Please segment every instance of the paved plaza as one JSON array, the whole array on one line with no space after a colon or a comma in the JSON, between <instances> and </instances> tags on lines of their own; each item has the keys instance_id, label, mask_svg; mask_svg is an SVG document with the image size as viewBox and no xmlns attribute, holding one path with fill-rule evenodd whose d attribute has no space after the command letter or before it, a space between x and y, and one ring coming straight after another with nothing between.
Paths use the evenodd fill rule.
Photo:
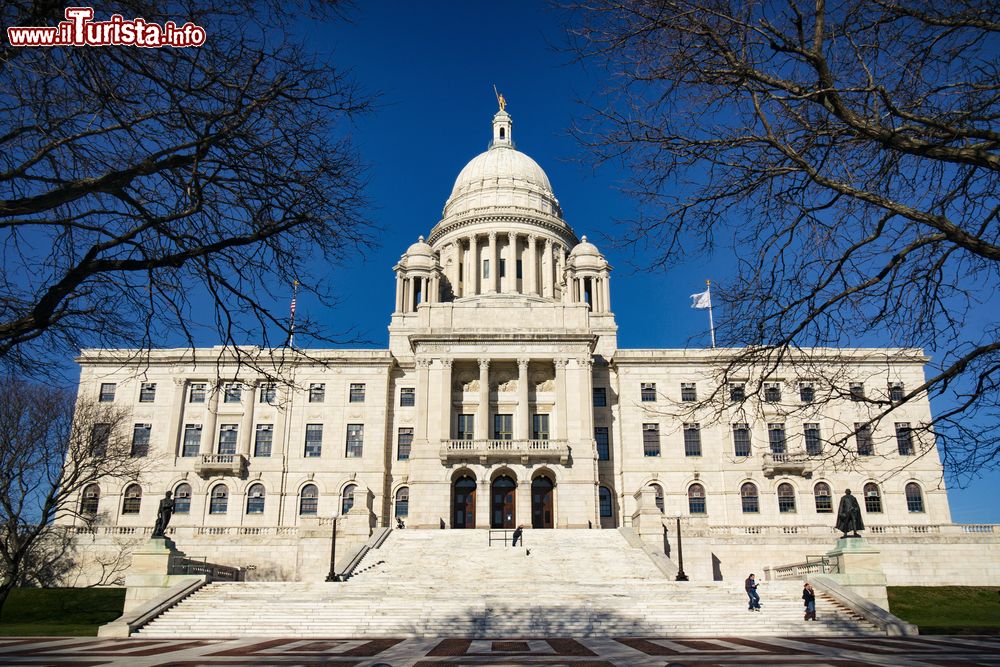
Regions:
<instances>
[{"instance_id":1,"label":"paved plaza","mask_svg":"<svg viewBox=\"0 0 1000 667\"><path fill-rule=\"evenodd\" d=\"M577 667L644 666L798 665L844 667L859 665L913 666L1000 665L1000 637L972 637L858 638L703 638L542 639L480 640L450 639L315 639L163 640L75 638L0 638L0 665L70 665L85 667L104 665L153 666L242 665L350 665L374 667L409 667L440 665L561 665Z\"/></svg>"}]
</instances>

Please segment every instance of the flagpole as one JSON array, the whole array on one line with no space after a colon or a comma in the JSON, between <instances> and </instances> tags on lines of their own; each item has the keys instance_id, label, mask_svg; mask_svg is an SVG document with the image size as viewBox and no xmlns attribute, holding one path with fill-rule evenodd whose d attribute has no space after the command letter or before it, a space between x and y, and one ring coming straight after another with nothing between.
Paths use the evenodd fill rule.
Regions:
<instances>
[{"instance_id":1,"label":"flagpole","mask_svg":"<svg viewBox=\"0 0 1000 667\"><path fill-rule=\"evenodd\" d=\"M707 290L706 290L709 294L709 308L708 306L709 314L710 325L711 345L712 349L716 349L716 342L714 328L714 324L712 308L711 301L710 288L711 280L706 280Z\"/></svg>"},{"instance_id":2,"label":"flagpole","mask_svg":"<svg viewBox=\"0 0 1000 667\"><path fill-rule=\"evenodd\" d=\"M299 283L296 278L293 282L293 295L290 310L290 330L289 347L294 348L295 315L297 295L297 290Z\"/></svg>"}]
</instances>

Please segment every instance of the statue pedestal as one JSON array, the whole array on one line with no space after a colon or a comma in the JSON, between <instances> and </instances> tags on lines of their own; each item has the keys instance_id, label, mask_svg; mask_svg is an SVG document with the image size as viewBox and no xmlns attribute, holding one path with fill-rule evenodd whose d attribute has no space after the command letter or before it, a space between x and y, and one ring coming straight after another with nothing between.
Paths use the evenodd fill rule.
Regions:
<instances>
[{"instance_id":1,"label":"statue pedestal","mask_svg":"<svg viewBox=\"0 0 1000 667\"><path fill-rule=\"evenodd\" d=\"M127 590L124 606L124 612L128 612L160 594L165 589L188 577L185 575L170 575L170 560L184 555L178 551L173 541L165 537L155 537L132 552L132 559L125 578Z\"/></svg>"},{"instance_id":2,"label":"statue pedestal","mask_svg":"<svg viewBox=\"0 0 1000 667\"><path fill-rule=\"evenodd\" d=\"M881 551L869 544L864 537L847 537L838 539L834 548L825 556L838 562L839 568L837 573L828 575L831 579L851 589L884 609L888 609L888 601L886 587L886 579L882 567Z\"/></svg>"}]
</instances>

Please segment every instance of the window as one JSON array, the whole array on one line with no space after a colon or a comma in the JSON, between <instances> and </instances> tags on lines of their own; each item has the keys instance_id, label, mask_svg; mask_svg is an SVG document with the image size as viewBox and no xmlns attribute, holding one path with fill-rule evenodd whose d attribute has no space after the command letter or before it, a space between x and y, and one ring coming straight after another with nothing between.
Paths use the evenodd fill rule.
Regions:
<instances>
[{"instance_id":1,"label":"window","mask_svg":"<svg viewBox=\"0 0 1000 667\"><path fill-rule=\"evenodd\" d=\"M256 427L254 453L254 457L270 457L272 452L273 436L273 425L269 424L258 424Z\"/></svg>"},{"instance_id":2,"label":"window","mask_svg":"<svg viewBox=\"0 0 1000 667\"><path fill-rule=\"evenodd\" d=\"M459 414L457 424L456 438L460 440L472 440L474 437L474 414Z\"/></svg>"},{"instance_id":3,"label":"window","mask_svg":"<svg viewBox=\"0 0 1000 667\"><path fill-rule=\"evenodd\" d=\"M263 514L265 506L265 489L263 485L259 483L252 484L248 490L247 497L246 514Z\"/></svg>"},{"instance_id":4,"label":"window","mask_svg":"<svg viewBox=\"0 0 1000 667\"><path fill-rule=\"evenodd\" d=\"M685 456L702 456L702 451L700 433L700 425L696 423L686 423L683 425Z\"/></svg>"},{"instance_id":5,"label":"window","mask_svg":"<svg viewBox=\"0 0 1000 667\"><path fill-rule=\"evenodd\" d=\"M655 506L662 512L664 511L664 492L662 486L655 483L648 485L653 489L654 493L655 502Z\"/></svg>"},{"instance_id":6,"label":"window","mask_svg":"<svg viewBox=\"0 0 1000 667\"><path fill-rule=\"evenodd\" d=\"M308 399L309 403L323 403L325 400L325 383L311 383L309 387L309 397Z\"/></svg>"},{"instance_id":7,"label":"window","mask_svg":"<svg viewBox=\"0 0 1000 667\"><path fill-rule=\"evenodd\" d=\"M594 434L597 449L598 459L606 461L610 459L609 442L609 431L608 427L595 427Z\"/></svg>"},{"instance_id":8,"label":"window","mask_svg":"<svg viewBox=\"0 0 1000 667\"><path fill-rule=\"evenodd\" d=\"M236 404L241 403L243 387L241 383L230 383L225 386L224 393L224 403L231 404Z\"/></svg>"},{"instance_id":9,"label":"window","mask_svg":"<svg viewBox=\"0 0 1000 667\"><path fill-rule=\"evenodd\" d=\"M349 391L349 403L364 403L365 399L365 383L351 383Z\"/></svg>"},{"instance_id":10,"label":"window","mask_svg":"<svg viewBox=\"0 0 1000 667\"><path fill-rule=\"evenodd\" d=\"M259 388L259 403L273 405L276 401L276 383L262 383Z\"/></svg>"},{"instance_id":11,"label":"window","mask_svg":"<svg viewBox=\"0 0 1000 667\"><path fill-rule=\"evenodd\" d=\"M862 456L870 456L874 454L872 435L870 424L864 423L855 423L855 432L858 454Z\"/></svg>"},{"instance_id":12,"label":"window","mask_svg":"<svg viewBox=\"0 0 1000 667\"><path fill-rule=\"evenodd\" d=\"M764 383L764 397L766 402L775 403L780 402L781 398L781 389L779 383Z\"/></svg>"},{"instance_id":13,"label":"window","mask_svg":"<svg viewBox=\"0 0 1000 667\"><path fill-rule=\"evenodd\" d=\"M815 485L814 490L815 507L817 513L833 513L833 502L831 488L826 482L820 482Z\"/></svg>"},{"instance_id":14,"label":"window","mask_svg":"<svg viewBox=\"0 0 1000 667\"><path fill-rule=\"evenodd\" d=\"M194 383L190 385L189 394L189 403L204 403L206 399L206 395L207 391L205 383Z\"/></svg>"},{"instance_id":15,"label":"window","mask_svg":"<svg viewBox=\"0 0 1000 667\"><path fill-rule=\"evenodd\" d=\"M499 440L512 440L512 414L494 414L494 429L493 438Z\"/></svg>"},{"instance_id":16,"label":"window","mask_svg":"<svg viewBox=\"0 0 1000 667\"><path fill-rule=\"evenodd\" d=\"M363 456L363 448L364 424L348 424L347 429L346 457L351 458L359 458Z\"/></svg>"},{"instance_id":17,"label":"window","mask_svg":"<svg viewBox=\"0 0 1000 667\"><path fill-rule=\"evenodd\" d=\"M888 386L889 400L895 403L901 403L904 399L904 384L901 382L891 382Z\"/></svg>"},{"instance_id":18,"label":"window","mask_svg":"<svg viewBox=\"0 0 1000 667\"><path fill-rule=\"evenodd\" d=\"M323 424L306 424L304 452L304 457L320 457L322 452L323 428Z\"/></svg>"},{"instance_id":19,"label":"window","mask_svg":"<svg viewBox=\"0 0 1000 667\"><path fill-rule=\"evenodd\" d=\"M344 488L342 495L342 502L341 513L344 514L348 513L353 507L355 498L356 485L351 484Z\"/></svg>"},{"instance_id":20,"label":"window","mask_svg":"<svg viewBox=\"0 0 1000 667\"><path fill-rule=\"evenodd\" d=\"M784 424L779 424L772 423L768 425L768 432L770 449L772 454L786 454L786 446L785 429Z\"/></svg>"},{"instance_id":21,"label":"window","mask_svg":"<svg viewBox=\"0 0 1000 667\"><path fill-rule=\"evenodd\" d=\"M486 279L490 278L490 274L489 259L482 259L482 278Z\"/></svg>"},{"instance_id":22,"label":"window","mask_svg":"<svg viewBox=\"0 0 1000 667\"><path fill-rule=\"evenodd\" d=\"M516 279L523 279L522 260L516 260Z\"/></svg>"},{"instance_id":23,"label":"window","mask_svg":"<svg viewBox=\"0 0 1000 667\"><path fill-rule=\"evenodd\" d=\"M236 453L238 435L238 425L234 424L224 424L220 426L218 448L217 453L230 455Z\"/></svg>"},{"instance_id":24,"label":"window","mask_svg":"<svg viewBox=\"0 0 1000 667\"><path fill-rule=\"evenodd\" d=\"M85 487L81 496L80 513L86 516L92 516L97 515L100 495L100 487L96 484L90 484Z\"/></svg>"},{"instance_id":25,"label":"window","mask_svg":"<svg viewBox=\"0 0 1000 667\"><path fill-rule=\"evenodd\" d=\"M779 513L793 513L796 511L794 490L791 484L787 483L780 483L777 489Z\"/></svg>"},{"instance_id":26,"label":"window","mask_svg":"<svg viewBox=\"0 0 1000 667\"><path fill-rule=\"evenodd\" d=\"M498 265L499 275L500 279L506 277L506 259L501 258Z\"/></svg>"},{"instance_id":27,"label":"window","mask_svg":"<svg viewBox=\"0 0 1000 667\"><path fill-rule=\"evenodd\" d=\"M684 402L693 402L697 400L696 383L681 383L681 400Z\"/></svg>"},{"instance_id":28,"label":"window","mask_svg":"<svg viewBox=\"0 0 1000 667\"><path fill-rule=\"evenodd\" d=\"M599 489L599 503L600 515L602 518L607 517L613 517L612 506L612 495L610 491L607 487L601 486Z\"/></svg>"},{"instance_id":29,"label":"window","mask_svg":"<svg viewBox=\"0 0 1000 667\"><path fill-rule=\"evenodd\" d=\"M308 484L302 488L300 493L299 512L299 516L315 516L318 512L318 489L316 485Z\"/></svg>"},{"instance_id":30,"label":"window","mask_svg":"<svg viewBox=\"0 0 1000 667\"><path fill-rule=\"evenodd\" d=\"M148 455L149 451L150 438L151 428L151 424L134 424L130 455L133 457L144 457Z\"/></svg>"},{"instance_id":31,"label":"window","mask_svg":"<svg viewBox=\"0 0 1000 667\"><path fill-rule=\"evenodd\" d=\"M729 394L731 402L736 403L744 401L746 397L745 388L745 383L731 383L729 386Z\"/></svg>"},{"instance_id":32,"label":"window","mask_svg":"<svg viewBox=\"0 0 1000 667\"><path fill-rule=\"evenodd\" d=\"M809 456L817 456L822 454L822 445L819 424L813 423L806 423L804 426L804 435L806 451Z\"/></svg>"},{"instance_id":33,"label":"window","mask_svg":"<svg viewBox=\"0 0 1000 667\"><path fill-rule=\"evenodd\" d=\"M190 510L192 491L191 486L186 483L181 483L176 488L174 492L174 514L189 514Z\"/></svg>"},{"instance_id":34,"label":"window","mask_svg":"<svg viewBox=\"0 0 1000 667\"><path fill-rule=\"evenodd\" d=\"M122 514L140 514L142 494L141 487L137 484L131 484L125 489L122 510Z\"/></svg>"},{"instance_id":35,"label":"window","mask_svg":"<svg viewBox=\"0 0 1000 667\"><path fill-rule=\"evenodd\" d=\"M803 403L813 403L815 399L815 388L813 382L801 382L799 386L800 401Z\"/></svg>"},{"instance_id":36,"label":"window","mask_svg":"<svg viewBox=\"0 0 1000 667\"><path fill-rule=\"evenodd\" d=\"M116 387L116 383L103 383L100 385L99 398L99 402L113 402L115 399Z\"/></svg>"},{"instance_id":37,"label":"window","mask_svg":"<svg viewBox=\"0 0 1000 667\"><path fill-rule=\"evenodd\" d=\"M198 424L185 424L182 452L182 457L192 457L197 456L200 452L202 429L202 425Z\"/></svg>"},{"instance_id":38,"label":"window","mask_svg":"<svg viewBox=\"0 0 1000 667\"><path fill-rule=\"evenodd\" d=\"M227 485L222 484L218 484L211 490L209 512L211 514L225 514L228 510L228 498L229 494Z\"/></svg>"},{"instance_id":39,"label":"window","mask_svg":"<svg viewBox=\"0 0 1000 667\"><path fill-rule=\"evenodd\" d=\"M535 414L532 418L532 439L537 440L548 440L550 435L549 428L549 414Z\"/></svg>"},{"instance_id":40,"label":"window","mask_svg":"<svg viewBox=\"0 0 1000 667\"><path fill-rule=\"evenodd\" d=\"M753 483L747 482L742 485L740 489L742 509L742 513L759 513L759 498L757 488Z\"/></svg>"},{"instance_id":41,"label":"window","mask_svg":"<svg viewBox=\"0 0 1000 667\"><path fill-rule=\"evenodd\" d=\"M747 457L751 455L751 442L749 425L745 423L734 423L732 426L733 432L734 454L738 457Z\"/></svg>"},{"instance_id":42,"label":"window","mask_svg":"<svg viewBox=\"0 0 1000 667\"><path fill-rule=\"evenodd\" d=\"M144 403L154 402L156 390L156 383L141 383L140 389L139 402Z\"/></svg>"},{"instance_id":43,"label":"window","mask_svg":"<svg viewBox=\"0 0 1000 667\"><path fill-rule=\"evenodd\" d=\"M910 424L906 422L895 423L895 428L898 450L898 454L906 456L913 455L914 451L913 449L912 434Z\"/></svg>"},{"instance_id":44,"label":"window","mask_svg":"<svg viewBox=\"0 0 1000 667\"><path fill-rule=\"evenodd\" d=\"M850 383L849 388L849 392L850 400L856 402L865 400L865 392L863 383Z\"/></svg>"},{"instance_id":45,"label":"window","mask_svg":"<svg viewBox=\"0 0 1000 667\"><path fill-rule=\"evenodd\" d=\"M921 490L918 484L914 482L906 483L905 490L905 494L908 511L912 513L924 513L924 505Z\"/></svg>"},{"instance_id":46,"label":"window","mask_svg":"<svg viewBox=\"0 0 1000 667\"><path fill-rule=\"evenodd\" d=\"M655 423L643 423L643 442L644 456L649 457L660 456L660 447L659 426Z\"/></svg>"},{"instance_id":47,"label":"window","mask_svg":"<svg viewBox=\"0 0 1000 667\"><path fill-rule=\"evenodd\" d=\"M401 487L396 492L395 499L394 517L407 517L408 513L409 491L408 487Z\"/></svg>"},{"instance_id":48,"label":"window","mask_svg":"<svg viewBox=\"0 0 1000 667\"><path fill-rule=\"evenodd\" d=\"M106 455L110 437L111 425L107 423L98 423L93 425L91 432L90 446L93 456L98 457L102 457Z\"/></svg>"},{"instance_id":49,"label":"window","mask_svg":"<svg viewBox=\"0 0 1000 667\"><path fill-rule=\"evenodd\" d=\"M641 388L641 402L656 402L656 383L641 383L640 390Z\"/></svg>"},{"instance_id":50,"label":"window","mask_svg":"<svg viewBox=\"0 0 1000 667\"><path fill-rule=\"evenodd\" d=\"M593 387L593 407L607 407L607 395L606 388L602 387Z\"/></svg>"},{"instance_id":51,"label":"window","mask_svg":"<svg viewBox=\"0 0 1000 667\"><path fill-rule=\"evenodd\" d=\"M874 483L870 483L865 484L863 491L866 512L871 513L882 513L882 502L879 487Z\"/></svg>"},{"instance_id":52,"label":"window","mask_svg":"<svg viewBox=\"0 0 1000 667\"><path fill-rule=\"evenodd\" d=\"M706 500L704 488L701 484L693 484L688 488L689 514L705 514L707 510L706 507Z\"/></svg>"},{"instance_id":53,"label":"window","mask_svg":"<svg viewBox=\"0 0 1000 667\"><path fill-rule=\"evenodd\" d=\"M411 407L415 406L415 388L400 388L400 407Z\"/></svg>"},{"instance_id":54,"label":"window","mask_svg":"<svg viewBox=\"0 0 1000 667\"><path fill-rule=\"evenodd\" d=\"M400 427L398 430L397 459L401 461L409 460L414 431L413 427Z\"/></svg>"}]
</instances>

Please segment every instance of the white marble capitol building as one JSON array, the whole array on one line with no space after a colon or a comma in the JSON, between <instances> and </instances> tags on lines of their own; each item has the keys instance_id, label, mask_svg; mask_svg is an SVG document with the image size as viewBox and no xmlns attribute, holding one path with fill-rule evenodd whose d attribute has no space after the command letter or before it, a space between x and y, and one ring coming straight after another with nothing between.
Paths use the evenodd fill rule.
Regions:
<instances>
[{"instance_id":1,"label":"white marble capitol building","mask_svg":"<svg viewBox=\"0 0 1000 667\"><path fill-rule=\"evenodd\" d=\"M133 414L133 455L150 457L149 471L138 479L107 479L88 488L79 501L83 511L98 515L94 528L80 527L80 538L100 547L149 534L163 492L173 491L177 507L168 533L182 551L220 563L250 568L255 578L314 579L326 574L332 518L336 514L346 549L402 518L408 531L524 527L541 530L631 528L650 544L662 544L664 527L671 542L678 515L683 526L685 567L693 579L737 579L750 570L800 561L833 545L836 503L848 487L860 498L869 540L880 547L890 584L943 576L959 584L963 575L949 574L946 547L961 560L979 560L968 577L996 574L996 555L981 560L987 528L952 525L937 451L910 431L932 417L927 399L906 402L871 430L848 438L857 455L844 462L823 447L868 419L872 407L857 394L891 400L923 382L926 357L917 349L814 350L811 363L833 367L845 386L833 387L791 371L773 377L754 410L741 406L739 381L716 393L732 406L704 406L701 400L717 391L716 371L730 350L618 348L611 266L597 247L571 228L546 174L532 158L514 148L511 116L502 109L492 119L492 143L460 171L438 224L406 250L394 267L396 286L387 349L315 349L285 352L273 375L236 363L219 348L154 350L149 361L122 363L122 351L86 350L81 355L81 394L122 405Z\"/></svg>"}]
</instances>

